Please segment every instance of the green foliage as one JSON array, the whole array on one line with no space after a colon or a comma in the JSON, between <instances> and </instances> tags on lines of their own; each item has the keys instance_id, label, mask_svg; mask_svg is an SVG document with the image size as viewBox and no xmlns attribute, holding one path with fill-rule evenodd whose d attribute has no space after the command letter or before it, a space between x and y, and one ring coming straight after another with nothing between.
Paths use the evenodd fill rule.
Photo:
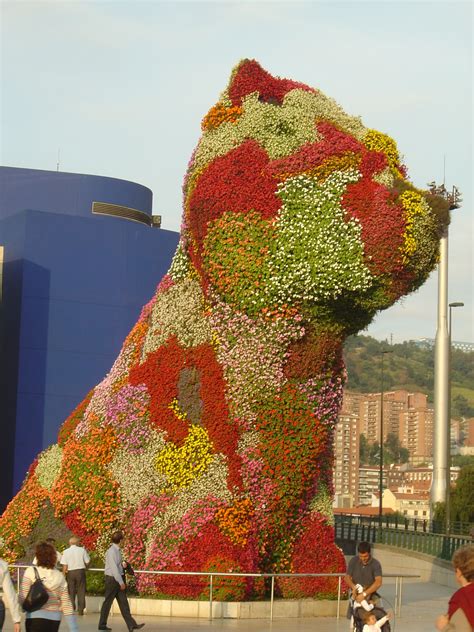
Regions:
<instances>
[{"instance_id":1,"label":"green foliage","mask_svg":"<svg viewBox=\"0 0 474 632\"><path fill-rule=\"evenodd\" d=\"M55 538L56 542L56 547L60 552L69 546L69 539L72 534L62 521L58 520L54 515L54 511L49 500L46 500L37 522L33 529L27 537L21 538L20 543L24 554L16 561L21 564L30 564L35 554L35 546L40 542L44 541L48 538Z\"/></svg>"},{"instance_id":2,"label":"green foliage","mask_svg":"<svg viewBox=\"0 0 474 632\"><path fill-rule=\"evenodd\" d=\"M474 455L455 455L451 457L451 465L454 466L458 466L462 468L469 466L474 466Z\"/></svg>"},{"instance_id":3,"label":"green foliage","mask_svg":"<svg viewBox=\"0 0 474 632\"><path fill-rule=\"evenodd\" d=\"M409 453L408 449L401 446L399 438L390 432L384 444L384 451L383 455L384 463L393 463L400 464L408 462L409 458ZM361 433L359 443L359 457L361 465L378 465L380 462L380 447L378 442L369 444L364 434Z\"/></svg>"},{"instance_id":4,"label":"green foliage","mask_svg":"<svg viewBox=\"0 0 474 632\"><path fill-rule=\"evenodd\" d=\"M474 466L472 465L463 468L461 471L455 487L451 494L451 517L452 521L465 522L474 522Z\"/></svg>"},{"instance_id":5,"label":"green foliage","mask_svg":"<svg viewBox=\"0 0 474 632\"><path fill-rule=\"evenodd\" d=\"M86 572L86 588L87 594L96 595L104 595L105 585L104 572ZM91 559L90 568L102 568L104 565L104 559L96 553L93 552L89 554Z\"/></svg>"},{"instance_id":6,"label":"green foliage","mask_svg":"<svg viewBox=\"0 0 474 632\"><path fill-rule=\"evenodd\" d=\"M451 488L450 507L450 522L452 526L457 525L464 525L463 531L474 522L474 465L471 460L471 464L462 468L455 487ZM438 524L444 526L446 521L446 506L444 502L437 502L434 509L433 521Z\"/></svg>"},{"instance_id":7,"label":"green foliage","mask_svg":"<svg viewBox=\"0 0 474 632\"><path fill-rule=\"evenodd\" d=\"M413 342L406 342L389 346L385 343L368 336L351 336L345 343L345 358L348 374L347 389L360 392L381 392L381 352L388 349L392 352L384 357L384 390L405 389L412 391L419 391L427 394L429 402L433 402L434 372L434 349L421 348ZM452 417L470 417L474 415L474 352L467 353L453 348L452 355Z\"/></svg>"},{"instance_id":8,"label":"green foliage","mask_svg":"<svg viewBox=\"0 0 474 632\"><path fill-rule=\"evenodd\" d=\"M384 460L388 455L388 463L395 463L399 464L408 462L409 456L409 450L406 448L401 446L399 437L392 433L388 433L386 441L384 445Z\"/></svg>"}]
</instances>

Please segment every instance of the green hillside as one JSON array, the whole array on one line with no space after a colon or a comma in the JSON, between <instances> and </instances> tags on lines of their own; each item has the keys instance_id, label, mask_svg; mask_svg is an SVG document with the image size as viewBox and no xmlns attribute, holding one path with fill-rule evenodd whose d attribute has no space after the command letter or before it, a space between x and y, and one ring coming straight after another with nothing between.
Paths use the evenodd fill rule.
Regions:
<instances>
[{"instance_id":1,"label":"green hillside","mask_svg":"<svg viewBox=\"0 0 474 632\"><path fill-rule=\"evenodd\" d=\"M390 345L385 342L381 342L369 336L352 336L346 341L344 354L348 373L347 389L360 392L381 392L381 366L382 350L388 350L392 353L384 355L384 390L404 389L426 393L430 402L433 402L434 372L434 349L419 348L414 342ZM474 417L474 352L467 353L453 348L452 355L452 417Z\"/></svg>"}]
</instances>

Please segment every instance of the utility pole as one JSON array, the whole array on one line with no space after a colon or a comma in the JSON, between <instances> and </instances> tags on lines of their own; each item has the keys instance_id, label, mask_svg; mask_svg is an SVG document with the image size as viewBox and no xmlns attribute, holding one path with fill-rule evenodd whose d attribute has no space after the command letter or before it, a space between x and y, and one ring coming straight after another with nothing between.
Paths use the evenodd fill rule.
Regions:
<instances>
[{"instance_id":1,"label":"utility pole","mask_svg":"<svg viewBox=\"0 0 474 632\"><path fill-rule=\"evenodd\" d=\"M447 493L447 457L449 398L449 339L447 318L448 294L448 227L446 227L440 242L440 255L438 269L438 292L437 325L435 344L434 413L433 468L433 478L430 493L431 516L432 518L436 503L445 502ZM439 186L433 181L429 186L431 194L440 196L448 201L450 210L459 208L461 201L460 191L454 185L451 193L446 190L444 184Z\"/></svg>"}]
</instances>

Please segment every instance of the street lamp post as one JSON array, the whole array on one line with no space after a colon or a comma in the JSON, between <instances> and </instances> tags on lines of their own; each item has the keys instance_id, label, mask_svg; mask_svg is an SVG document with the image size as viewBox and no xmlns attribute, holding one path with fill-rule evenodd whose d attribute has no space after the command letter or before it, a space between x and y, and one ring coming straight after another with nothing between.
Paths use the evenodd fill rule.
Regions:
<instances>
[{"instance_id":1,"label":"street lamp post","mask_svg":"<svg viewBox=\"0 0 474 632\"><path fill-rule=\"evenodd\" d=\"M449 374L448 375L449 352L448 325L447 321L448 289L448 228L446 227L440 241L440 252L438 270L438 310L435 349L434 409L433 476L430 494L431 517L433 517L435 507L437 503L446 501L447 461L447 445ZM459 190L454 186L451 193L443 185L438 185L433 181L429 186L431 195L443 197L448 203L450 211L461 206L461 198Z\"/></svg>"},{"instance_id":2,"label":"street lamp post","mask_svg":"<svg viewBox=\"0 0 474 632\"><path fill-rule=\"evenodd\" d=\"M447 451L446 458L447 462L446 475L446 500L445 504L446 518L446 534L449 535L450 531L450 502L451 470L451 394L452 376L451 372L452 366L451 362L452 346L452 308L461 307L465 306L463 302L454 302L449 304L449 319L448 332L449 350L448 373L448 409L447 432Z\"/></svg>"},{"instance_id":3,"label":"street lamp post","mask_svg":"<svg viewBox=\"0 0 474 632\"><path fill-rule=\"evenodd\" d=\"M384 355L393 352L389 350L383 350L381 353L381 383L380 406L380 443L379 472L379 513L378 511L379 528L382 528L383 498L383 463L384 465L383 456L383 436L384 398Z\"/></svg>"}]
</instances>

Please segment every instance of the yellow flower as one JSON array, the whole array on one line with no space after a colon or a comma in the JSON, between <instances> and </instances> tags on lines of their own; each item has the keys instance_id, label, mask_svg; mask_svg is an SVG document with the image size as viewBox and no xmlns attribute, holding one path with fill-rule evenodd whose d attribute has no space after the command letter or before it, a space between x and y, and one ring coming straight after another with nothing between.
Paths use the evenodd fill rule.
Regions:
<instances>
[{"instance_id":1,"label":"yellow flower","mask_svg":"<svg viewBox=\"0 0 474 632\"><path fill-rule=\"evenodd\" d=\"M192 425L183 445L179 447L174 444L169 444L161 451L156 459L156 469L167 477L167 484L162 491L171 491L188 486L209 467L213 457L212 444L205 429L196 425ZM170 406L176 412L176 410L183 420L187 414L179 412L179 407L175 399Z\"/></svg>"},{"instance_id":2,"label":"yellow flower","mask_svg":"<svg viewBox=\"0 0 474 632\"><path fill-rule=\"evenodd\" d=\"M384 153L387 158L388 163L391 167L396 169L400 164L400 159L396 143L391 137L387 135L372 129L369 129L363 140L363 144L371 151Z\"/></svg>"},{"instance_id":3,"label":"yellow flower","mask_svg":"<svg viewBox=\"0 0 474 632\"><path fill-rule=\"evenodd\" d=\"M400 248L403 255L403 263L406 264L417 249L417 244L414 235L414 226L417 216L422 216L426 214L429 208L422 195L414 191L405 191L399 198L403 207L405 214L406 225L404 235L403 234L404 241L403 246Z\"/></svg>"}]
</instances>

